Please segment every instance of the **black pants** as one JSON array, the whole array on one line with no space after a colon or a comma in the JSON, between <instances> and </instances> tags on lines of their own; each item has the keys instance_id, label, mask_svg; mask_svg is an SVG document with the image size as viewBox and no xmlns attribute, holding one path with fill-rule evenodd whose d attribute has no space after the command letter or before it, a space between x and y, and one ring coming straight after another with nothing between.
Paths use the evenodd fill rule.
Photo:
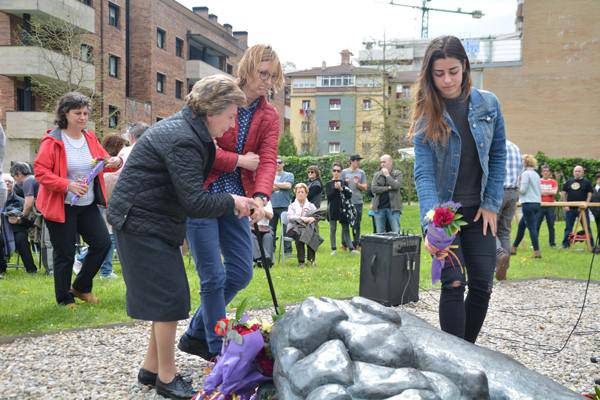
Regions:
<instances>
[{"instance_id":1,"label":"black pants","mask_svg":"<svg viewBox=\"0 0 600 400\"><path fill-rule=\"evenodd\" d=\"M282 212L287 212L288 208L286 207L277 207L273 209L273 217L270 221L270 225L273 233L273 248L276 248L277 234L277 226L279 223L281 216ZM291 253L292 249L291 242L284 242L284 253ZM285 236L287 226L282 224L282 230L281 235Z\"/></svg>"},{"instance_id":2,"label":"black pants","mask_svg":"<svg viewBox=\"0 0 600 400\"><path fill-rule=\"evenodd\" d=\"M360 245L361 227L362 216L363 204L354 204L357 213L355 222L352 228L353 241L353 245L355 249Z\"/></svg>"},{"instance_id":3,"label":"black pants","mask_svg":"<svg viewBox=\"0 0 600 400\"><path fill-rule=\"evenodd\" d=\"M68 291L71 287L71 278L74 259L77 234L80 234L89 246L87 255L80 271L72 285L75 290L84 293L92 292L92 282L111 246L110 238L105 224L100 214L98 207L94 204L86 206L73 206L66 204L65 209L65 222L61 223L50 221L46 221L49 230L54 252L54 280L56 301L60 304L74 303L74 296Z\"/></svg>"},{"instance_id":4,"label":"black pants","mask_svg":"<svg viewBox=\"0 0 600 400\"><path fill-rule=\"evenodd\" d=\"M556 245L555 236L555 226L554 228L555 220L555 207L541 207L541 210L538 215L538 234L541 227L542 223L545 217L549 234L549 245L553 247Z\"/></svg>"},{"instance_id":5,"label":"black pants","mask_svg":"<svg viewBox=\"0 0 600 400\"><path fill-rule=\"evenodd\" d=\"M305 261L305 246L307 250L307 257L309 262L313 262L315 261L315 257L316 255L314 250L309 246L302 242L298 239L295 240L295 241L297 252L297 258L299 263L304 263Z\"/></svg>"},{"instance_id":6,"label":"black pants","mask_svg":"<svg viewBox=\"0 0 600 400\"><path fill-rule=\"evenodd\" d=\"M493 278L496 260L496 243L495 238L488 229L487 235L483 236L483 217L475 222L472 221L479 207L464 207L460 211L468 225L462 227L453 244L460 246L453 250L460 260L465 271L460 268L454 260L454 267L447 257L441 276L442 286L439 307L439 316L441 329L446 332L475 343L486 316L493 283ZM465 285L469 287L466 299L464 297Z\"/></svg>"},{"instance_id":7,"label":"black pants","mask_svg":"<svg viewBox=\"0 0 600 400\"><path fill-rule=\"evenodd\" d=\"M34 261L29 242L28 238L28 234L27 230L17 229L13 229L16 251L20 256L26 271L29 273L33 273L37 272L37 268Z\"/></svg>"}]
</instances>

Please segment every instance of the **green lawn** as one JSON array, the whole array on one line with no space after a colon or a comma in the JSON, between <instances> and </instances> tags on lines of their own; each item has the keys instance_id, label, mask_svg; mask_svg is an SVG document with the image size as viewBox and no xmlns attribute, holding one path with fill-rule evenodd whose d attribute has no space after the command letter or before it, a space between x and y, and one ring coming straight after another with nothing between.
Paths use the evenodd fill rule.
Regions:
<instances>
[{"instance_id":1,"label":"green lawn","mask_svg":"<svg viewBox=\"0 0 600 400\"><path fill-rule=\"evenodd\" d=\"M94 293L102 300L99 305L82 304L74 311L56 305L54 299L53 279L43 275L29 276L22 270L9 269L5 279L0 281L0 336L17 335L28 333L57 331L65 328L99 326L111 323L130 321L125 312L125 286L121 278L113 281L95 279ZM321 234L327 239L317 253L317 268L298 269L295 257L286 259L285 266L278 265L271 271L280 304L296 303L309 296L327 296L337 298L351 297L358 294L360 257L339 250L336 257L330 255L327 223L322 223ZM553 277L587 279L591 254L582 251L584 245L580 244L569 250L552 249L548 247L547 230L543 226L541 231L542 259L533 259L527 235L521 246L519 254L512 259L508 275L510 279ZM252 308L263 308L272 305L264 270L256 269L253 281L231 304L237 305L241 298L248 297ZM406 206L402 218L402 228L418 232L418 206ZM199 300L198 289L199 283L192 263L186 268L190 282L193 307L197 307ZM430 264L427 256L423 253L421 269L421 288L430 288ZM372 232L371 220L366 215L366 206L363 221L363 234ZM559 244L562 237L563 223L556 225ZM591 279L600 280L600 269L596 267ZM120 277L120 266L117 262L114 269Z\"/></svg>"}]
</instances>

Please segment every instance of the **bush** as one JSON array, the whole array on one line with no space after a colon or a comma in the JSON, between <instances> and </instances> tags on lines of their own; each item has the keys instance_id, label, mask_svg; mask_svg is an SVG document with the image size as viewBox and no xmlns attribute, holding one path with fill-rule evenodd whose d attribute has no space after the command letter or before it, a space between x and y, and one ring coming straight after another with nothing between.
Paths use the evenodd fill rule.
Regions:
<instances>
[{"instance_id":1,"label":"bush","mask_svg":"<svg viewBox=\"0 0 600 400\"><path fill-rule=\"evenodd\" d=\"M542 152L538 152L535 156L538 161L540 171L541 170L541 166L545 164L549 165L553 173L554 177L559 183L559 191L561 186L560 185L573 176L573 168L577 165L581 165L585 170L585 177L595 185L595 177L596 173L600 172L600 160L577 158L551 158L547 156Z\"/></svg>"},{"instance_id":2,"label":"bush","mask_svg":"<svg viewBox=\"0 0 600 400\"><path fill-rule=\"evenodd\" d=\"M296 184L297 182L308 182L307 170L310 165L317 165L320 171L321 179L324 186L332 177L331 168L333 163L336 161L340 162L344 168L349 167L349 154L343 153L343 154L320 156L293 156L283 157L285 164L285 170L294 174ZM394 159L394 168L401 170L403 175L403 187L402 192L405 201L416 201L416 193L414 188L413 169L413 160L402 160ZM361 167L365 172L369 186L374 175L379 170L379 162L377 158L373 160L361 160ZM370 199L369 193L365 193L365 200Z\"/></svg>"}]
</instances>

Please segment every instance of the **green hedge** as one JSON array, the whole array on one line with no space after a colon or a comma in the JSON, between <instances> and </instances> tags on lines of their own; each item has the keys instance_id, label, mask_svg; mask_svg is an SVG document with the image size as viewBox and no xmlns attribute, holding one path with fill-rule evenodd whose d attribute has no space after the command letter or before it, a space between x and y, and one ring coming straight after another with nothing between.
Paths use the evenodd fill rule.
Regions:
<instances>
[{"instance_id":1,"label":"green hedge","mask_svg":"<svg viewBox=\"0 0 600 400\"><path fill-rule=\"evenodd\" d=\"M292 156L282 157L286 163L285 170L293 173L295 177L295 182L307 182L308 178L306 173L307 169L310 165L317 165L321 173L321 178L324 184L331 179L331 166L336 161L340 162L345 169L349 164L349 154L343 153L344 154L320 156ZM600 160L577 158L550 158L541 152L537 152L536 157L540 167L545 164L549 165L553 171L554 177L559 183L559 188L562 183L571 178L573 169L577 165L584 166L586 178L595 184L595 174L600 171ZM413 170L413 159L394 159L394 166L402 171L404 179L402 192L405 201L417 201L416 192L414 187ZM379 163L377 159L361 161L361 168L365 171L369 185L375 173L379 168ZM365 199L369 200L369 194L365 193Z\"/></svg>"},{"instance_id":2,"label":"green hedge","mask_svg":"<svg viewBox=\"0 0 600 400\"><path fill-rule=\"evenodd\" d=\"M313 156L292 156L282 157L285 163L285 170L294 174L296 184L297 182L308 182L307 169L310 165L317 165L319 168L323 184L332 179L331 167L336 160L341 163L344 169L349 166L349 154L344 153L339 155ZM404 160L394 159L394 168L401 170L403 174L404 180L402 193L405 201L416 201L416 193L414 188L413 169L413 164L412 160ZM361 160L361 167L365 172L369 186L374 175L379 168L379 162L376 158L375 160ZM364 193L366 201L370 198L368 193Z\"/></svg>"}]
</instances>

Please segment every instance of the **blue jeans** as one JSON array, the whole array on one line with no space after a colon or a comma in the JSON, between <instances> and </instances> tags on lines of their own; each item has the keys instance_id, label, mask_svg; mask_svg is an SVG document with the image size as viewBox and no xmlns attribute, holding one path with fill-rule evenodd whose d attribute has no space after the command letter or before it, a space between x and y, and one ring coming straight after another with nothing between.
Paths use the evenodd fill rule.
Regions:
<instances>
[{"instance_id":1,"label":"blue jeans","mask_svg":"<svg viewBox=\"0 0 600 400\"><path fill-rule=\"evenodd\" d=\"M201 283L200 289L201 305L196 311L185 334L201 340L207 340L210 353L219 353L222 345L222 338L214 333L215 324L221 319L226 317L226 305L234 298L237 293L248 285L252 277L252 243L250 225L247 218L239 218L233 215L214 219L188 219L187 226L187 238Z\"/></svg>"},{"instance_id":2,"label":"blue jeans","mask_svg":"<svg viewBox=\"0 0 600 400\"><path fill-rule=\"evenodd\" d=\"M100 270L100 276L105 277L109 275L113 272L113 267L112 262L114 251L116 247L116 239L114 233L110 233L111 246L106 256L101 265ZM86 246L76 257L77 260L83 263L88 252L88 248Z\"/></svg>"},{"instance_id":3,"label":"blue jeans","mask_svg":"<svg viewBox=\"0 0 600 400\"><path fill-rule=\"evenodd\" d=\"M386 232L386 220L389 224L392 232L399 233L400 229L400 211L393 211L389 208L385 208L375 211L374 213L376 228L377 233L382 233Z\"/></svg>"},{"instance_id":4,"label":"blue jeans","mask_svg":"<svg viewBox=\"0 0 600 400\"><path fill-rule=\"evenodd\" d=\"M547 225L549 234L549 242L550 246L556 246L555 237L555 230L554 226L555 222L555 211L556 211L554 207L541 207L541 211L538 215L538 233L545 217Z\"/></svg>"},{"instance_id":5,"label":"blue jeans","mask_svg":"<svg viewBox=\"0 0 600 400\"><path fill-rule=\"evenodd\" d=\"M562 245L564 247L569 247L570 245L568 238L568 236L572 231L576 220L580 212L579 208L570 208L565 214L565 225L566 223ZM587 209L585 215L586 220L590 234L589 241L592 247L594 246L594 241L591 229L590 223L590 219L589 214ZM581 231L584 227L580 227Z\"/></svg>"},{"instance_id":6,"label":"blue jeans","mask_svg":"<svg viewBox=\"0 0 600 400\"><path fill-rule=\"evenodd\" d=\"M524 237L525 229L526 227L529 231L530 237L533 248L537 252L539 248L538 232L539 232L538 226L539 214L541 210L541 206L540 203L522 203L522 209L523 215L519 223L516 237L513 243L513 247L517 248Z\"/></svg>"}]
</instances>

